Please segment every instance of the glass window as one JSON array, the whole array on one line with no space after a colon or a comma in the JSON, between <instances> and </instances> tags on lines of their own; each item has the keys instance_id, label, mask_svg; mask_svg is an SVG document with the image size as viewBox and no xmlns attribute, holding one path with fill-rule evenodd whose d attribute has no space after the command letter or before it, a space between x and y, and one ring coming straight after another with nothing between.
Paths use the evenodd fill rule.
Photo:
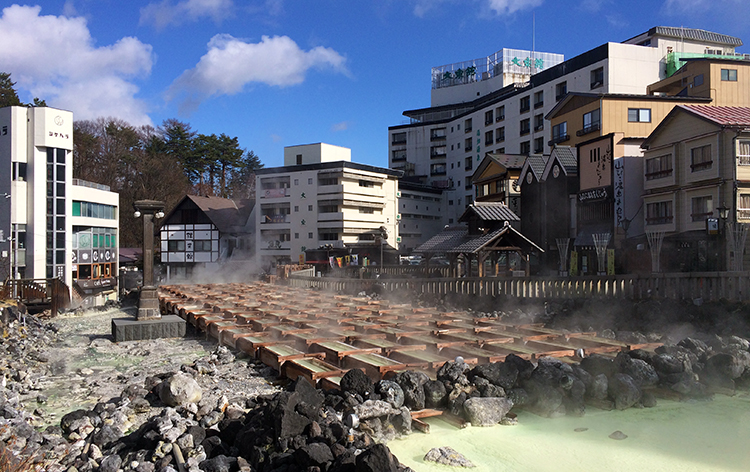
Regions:
<instances>
[{"instance_id":1,"label":"glass window","mask_svg":"<svg viewBox=\"0 0 750 472\"><path fill-rule=\"evenodd\" d=\"M597 109L583 115L583 131L592 131L599 128L600 122L600 109Z\"/></svg>"},{"instance_id":2,"label":"glass window","mask_svg":"<svg viewBox=\"0 0 750 472\"><path fill-rule=\"evenodd\" d=\"M721 69L721 80L724 81L737 81L737 70L735 69Z\"/></svg>"},{"instance_id":3,"label":"glass window","mask_svg":"<svg viewBox=\"0 0 750 472\"><path fill-rule=\"evenodd\" d=\"M591 71L590 76L590 83L591 81L590 88L592 89L597 88L603 86L604 78L603 67L601 67Z\"/></svg>"},{"instance_id":4,"label":"glass window","mask_svg":"<svg viewBox=\"0 0 750 472\"><path fill-rule=\"evenodd\" d=\"M72 208L72 215L75 216L81 216L81 202L75 201L73 201Z\"/></svg>"},{"instance_id":5,"label":"glass window","mask_svg":"<svg viewBox=\"0 0 750 472\"><path fill-rule=\"evenodd\" d=\"M706 145L698 147L691 149L691 172L696 172L706 170L712 167L711 145Z\"/></svg>"},{"instance_id":6,"label":"glass window","mask_svg":"<svg viewBox=\"0 0 750 472\"><path fill-rule=\"evenodd\" d=\"M739 148L738 159L740 165L750 165L750 141L739 141Z\"/></svg>"},{"instance_id":7,"label":"glass window","mask_svg":"<svg viewBox=\"0 0 750 472\"><path fill-rule=\"evenodd\" d=\"M713 211L712 196L699 196L691 199L691 205L692 209L691 218L693 222L705 221L709 217L713 215Z\"/></svg>"},{"instance_id":8,"label":"glass window","mask_svg":"<svg viewBox=\"0 0 750 472\"><path fill-rule=\"evenodd\" d=\"M645 174L646 180L658 179L672 175L673 170L671 160L671 154L669 154L647 159L646 160L646 172Z\"/></svg>"},{"instance_id":9,"label":"glass window","mask_svg":"<svg viewBox=\"0 0 750 472\"><path fill-rule=\"evenodd\" d=\"M703 84L704 82L704 78L703 74L698 74L700 75L696 75L693 80L693 86L696 87L697 87Z\"/></svg>"},{"instance_id":10,"label":"glass window","mask_svg":"<svg viewBox=\"0 0 750 472\"><path fill-rule=\"evenodd\" d=\"M646 109L628 108L628 122L651 122L651 109Z\"/></svg>"}]
</instances>

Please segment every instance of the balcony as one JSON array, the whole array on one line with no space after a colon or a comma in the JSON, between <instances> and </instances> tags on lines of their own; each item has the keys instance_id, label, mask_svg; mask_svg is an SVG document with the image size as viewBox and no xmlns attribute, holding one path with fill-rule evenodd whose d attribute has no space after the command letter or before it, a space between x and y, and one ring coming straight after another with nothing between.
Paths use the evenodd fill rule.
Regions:
<instances>
[{"instance_id":1,"label":"balcony","mask_svg":"<svg viewBox=\"0 0 750 472\"><path fill-rule=\"evenodd\" d=\"M271 189L265 189L261 191L261 198L282 198L288 196L287 188L273 188Z\"/></svg>"},{"instance_id":2,"label":"balcony","mask_svg":"<svg viewBox=\"0 0 750 472\"><path fill-rule=\"evenodd\" d=\"M553 139L548 142L549 147L550 146L570 140L570 136L566 134L567 135L556 136L558 137L553 137Z\"/></svg>"},{"instance_id":3,"label":"balcony","mask_svg":"<svg viewBox=\"0 0 750 472\"><path fill-rule=\"evenodd\" d=\"M601 130L600 129L600 123L596 122L598 123L593 123L581 129L576 132L576 136L580 137L590 133Z\"/></svg>"},{"instance_id":4,"label":"balcony","mask_svg":"<svg viewBox=\"0 0 750 472\"><path fill-rule=\"evenodd\" d=\"M646 173L645 176L646 180L654 180L667 177L672 175L673 171L673 169L665 169L667 170L663 170L654 172Z\"/></svg>"},{"instance_id":5,"label":"balcony","mask_svg":"<svg viewBox=\"0 0 750 472\"><path fill-rule=\"evenodd\" d=\"M261 216L261 224L271 224L286 223L288 222L287 215L270 214L266 214Z\"/></svg>"},{"instance_id":6,"label":"balcony","mask_svg":"<svg viewBox=\"0 0 750 472\"><path fill-rule=\"evenodd\" d=\"M446 138L445 130L444 129L436 132L436 130L432 130L431 132L430 139L432 141L438 141L445 140Z\"/></svg>"}]
</instances>

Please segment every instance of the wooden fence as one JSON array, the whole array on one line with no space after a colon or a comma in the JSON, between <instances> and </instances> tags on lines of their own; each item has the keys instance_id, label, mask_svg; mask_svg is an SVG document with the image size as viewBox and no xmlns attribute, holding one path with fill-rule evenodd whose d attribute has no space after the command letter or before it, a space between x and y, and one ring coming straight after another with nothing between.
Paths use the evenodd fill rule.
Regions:
<instances>
[{"instance_id":1,"label":"wooden fence","mask_svg":"<svg viewBox=\"0 0 750 472\"><path fill-rule=\"evenodd\" d=\"M392 278L370 279L292 276L287 280L291 286L314 288L351 293L369 290L376 284L384 291L410 290L419 293L440 295L453 294L476 296L505 296L542 299L608 298L638 300L653 298L660 299L701 299L706 302L722 300L741 302L750 301L750 272L713 272L693 273L572 277L444 278Z\"/></svg>"},{"instance_id":2,"label":"wooden fence","mask_svg":"<svg viewBox=\"0 0 750 472\"><path fill-rule=\"evenodd\" d=\"M52 316L55 316L59 311L70 307L71 303L70 292L67 285L58 278L52 279L10 279L6 280L0 289L0 295L3 298L14 299L26 305L30 311L40 311L44 309L50 309Z\"/></svg>"}]
</instances>

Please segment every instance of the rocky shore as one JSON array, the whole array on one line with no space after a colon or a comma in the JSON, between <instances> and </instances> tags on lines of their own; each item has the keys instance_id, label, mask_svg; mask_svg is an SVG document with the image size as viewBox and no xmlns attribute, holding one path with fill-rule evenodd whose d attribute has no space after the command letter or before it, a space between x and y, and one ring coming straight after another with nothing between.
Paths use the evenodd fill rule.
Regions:
<instances>
[{"instance_id":1,"label":"rocky shore","mask_svg":"<svg viewBox=\"0 0 750 472\"><path fill-rule=\"evenodd\" d=\"M584 354L576 363L547 357L532 362L511 354L502 362L473 366L458 360L444 364L433 379L421 372L406 371L376 383L356 368L342 378L339 390L322 392L301 379L293 382L277 382L273 371L252 359L244 359L198 334L184 339L112 344L108 337L109 318L124 313L104 311L63 316L46 322L4 306L0 365L3 381L0 395L0 466L10 470L32 470L32 463L55 472L178 471L406 471L384 444L397 436L412 433L412 412L436 407L473 426L514 425L513 409L523 409L545 417L585 414L586 408L615 409L655 406L658 397L708 399L715 393L729 394L750 387L750 342L736 326L738 316L724 322L735 334L725 332L714 319L712 331L697 332L695 324L701 317L671 319L662 325L670 334L643 332L637 319L612 321L611 316L579 317L582 308L563 304L485 311L478 307L474 314L520 321L544 321L555 327L590 328L583 324L599 318L613 328L599 334L629 341L634 339L665 344L653 351L635 350L611 356ZM683 332L691 334L677 339L670 336Z\"/></svg>"}]
</instances>

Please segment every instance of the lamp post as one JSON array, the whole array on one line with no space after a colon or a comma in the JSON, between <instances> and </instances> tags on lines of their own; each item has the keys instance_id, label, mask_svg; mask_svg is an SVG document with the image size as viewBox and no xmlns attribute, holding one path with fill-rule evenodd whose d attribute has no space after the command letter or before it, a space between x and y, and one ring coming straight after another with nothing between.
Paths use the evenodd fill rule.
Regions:
<instances>
[{"instance_id":1,"label":"lamp post","mask_svg":"<svg viewBox=\"0 0 750 472\"><path fill-rule=\"evenodd\" d=\"M139 305L137 319L142 320L157 319L161 318L157 293L157 289L154 283L153 265L154 243L154 218L161 218L165 215L163 211L165 206L164 202L152 200L140 200L133 203L135 211L134 215L136 218L143 217L144 226L143 239L143 285L140 292Z\"/></svg>"},{"instance_id":2,"label":"lamp post","mask_svg":"<svg viewBox=\"0 0 750 472\"><path fill-rule=\"evenodd\" d=\"M720 244L721 252L722 256L721 269L726 270L728 267L727 261L728 259L727 255L726 232L726 220L728 219L730 208L725 205L727 204L723 203L717 208L721 222L721 237Z\"/></svg>"}]
</instances>

